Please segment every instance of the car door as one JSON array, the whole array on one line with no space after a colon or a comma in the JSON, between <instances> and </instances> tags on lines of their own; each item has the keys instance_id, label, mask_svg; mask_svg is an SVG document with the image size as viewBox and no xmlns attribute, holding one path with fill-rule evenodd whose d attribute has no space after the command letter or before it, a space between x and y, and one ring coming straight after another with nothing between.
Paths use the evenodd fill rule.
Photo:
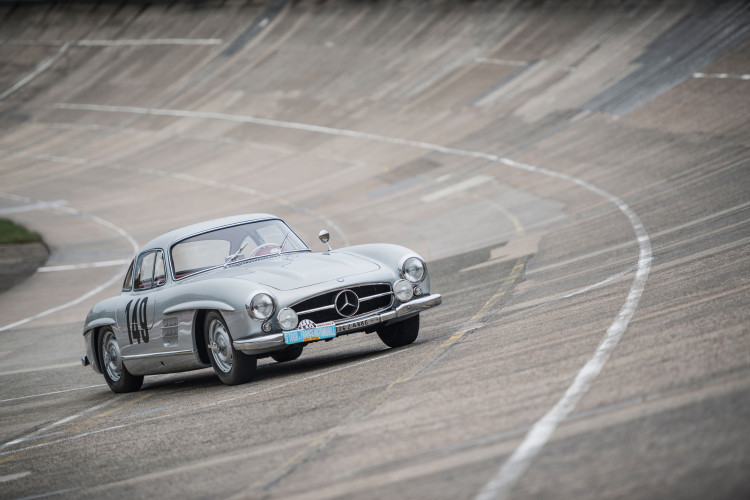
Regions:
<instances>
[{"instance_id":1,"label":"car door","mask_svg":"<svg viewBox=\"0 0 750 500\"><path fill-rule=\"evenodd\" d=\"M160 291L166 281L163 250L155 249L142 252L135 261L133 271L132 288L121 295L118 303L116 319L119 332L118 341L123 356L130 356L148 354L160 352L159 343L152 342L154 334L154 326Z\"/></svg>"}]
</instances>

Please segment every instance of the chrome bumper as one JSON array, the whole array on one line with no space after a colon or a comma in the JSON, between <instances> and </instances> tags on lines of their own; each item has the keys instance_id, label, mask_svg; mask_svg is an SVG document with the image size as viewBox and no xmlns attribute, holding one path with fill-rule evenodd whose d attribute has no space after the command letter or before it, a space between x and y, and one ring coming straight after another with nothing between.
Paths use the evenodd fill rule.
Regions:
<instances>
[{"instance_id":1,"label":"chrome bumper","mask_svg":"<svg viewBox=\"0 0 750 500\"><path fill-rule=\"evenodd\" d=\"M342 320L336 322L336 334L342 333L415 314L439 305L443 302L440 294L432 294L412 300L393 309L354 320ZM286 346L283 333L276 333L268 335L249 339L241 339L233 342L234 348L246 354L257 355L281 349Z\"/></svg>"}]
</instances>

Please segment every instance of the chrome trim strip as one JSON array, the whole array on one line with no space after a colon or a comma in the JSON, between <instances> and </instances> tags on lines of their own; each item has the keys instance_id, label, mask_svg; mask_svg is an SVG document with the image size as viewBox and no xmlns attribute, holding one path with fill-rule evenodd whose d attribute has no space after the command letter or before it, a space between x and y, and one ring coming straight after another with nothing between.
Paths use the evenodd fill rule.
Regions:
<instances>
[{"instance_id":1,"label":"chrome trim strip","mask_svg":"<svg viewBox=\"0 0 750 500\"><path fill-rule=\"evenodd\" d=\"M404 316L411 313L421 311L440 305L442 302L442 298L440 294L433 294L404 303L396 308L395 313L396 318Z\"/></svg>"},{"instance_id":2,"label":"chrome trim strip","mask_svg":"<svg viewBox=\"0 0 750 500\"><path fill-rule=\"evenodd\" d=\"M233 307L225 303L217 301L198 300L194 301L182 303L170 307L164 310L162 314L169 314L181 311L200 309L214 309L231 312L236 311Z\"/></svg>"},{"instance_id":3,"label":"chrome trim strip","mask_svg":"<svg viewBox=\"0 0 750 500\"><path fill-rule=\"evenodd\" d=\"M134 355L126 355L120 356L124 360L129 360L144 359L158 357L162 357L180 355L193 354L193 350L182 350L180 351L170 351L157 353L153 353Z\"/></svg>"},{"instance_id":4,"label":"chrome trim strip","mask_svg":"<svg viewBox=\"0 0 750 500\"><path fill-rule=\"evenodd\" d=\"M304 311L297 312L297 315L309 314L325 310L334 309L336 305L331 305L322 307L308 310Z\"/></svg>"},{"instance_id":5,"label":"chrome trim strip","mask_svg":"<svg viewBox=\"0 0 750 500\"><path fill-rule=\"evenodd\" d=\"M372 300L381 297L391 295L393 295L393 291L374 295L365 297L359 297L360 302Z\"/></svg>"},{"instance_id":6,"label":"chrome trim strip","mask_svg":"<svg viewBox=\"0 0 750 500\"><path fill-rule=\"evenodd\" d=\"M269 350L275 350L286 346L283 333L273 334L254 338L237 340L233 341L234 348L248 354L259 354Z\"/></svg>"}]
</instances>

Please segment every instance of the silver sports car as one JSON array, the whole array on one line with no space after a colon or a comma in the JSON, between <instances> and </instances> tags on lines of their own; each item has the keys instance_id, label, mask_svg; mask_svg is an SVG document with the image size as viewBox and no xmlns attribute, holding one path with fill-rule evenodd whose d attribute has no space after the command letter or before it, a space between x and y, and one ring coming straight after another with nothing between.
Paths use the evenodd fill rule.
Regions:
<instances>
[{"instance_id":1,"label":"silver sports car","mask_svg":"<svg viewBox=\"0 0 750 500\"><path fill-rule=\"evenodd\" d=\"M357 332L375 332L388 347L400 347L414 342L419 332L419 313L442 303L440 294L430 294L430 280L423 258L407 248L389 244L368 244L315 253L281 220L269 214L252 214L212 220L171 231L149 242L138 253L127 271L120 295L97 303L87 315L83 333L87 352L81 362L102 374L113 392L138 391L145 375L175 372L212 367L222 382L231 386L252 380L259 357L270 356L280 363L298 358L307 344ZM330 236L325 230L320 232L320 240L327 245Z\"/></svg>"}]
</instances>

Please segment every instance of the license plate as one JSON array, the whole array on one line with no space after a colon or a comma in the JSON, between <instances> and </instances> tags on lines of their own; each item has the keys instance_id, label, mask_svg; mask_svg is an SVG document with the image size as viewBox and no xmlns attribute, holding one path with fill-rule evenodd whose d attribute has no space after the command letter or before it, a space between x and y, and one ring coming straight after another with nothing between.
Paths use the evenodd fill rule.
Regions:
<instances>
[{"instance_id":1,"label":"license plate","mask_svg":"<svg viewBox=\"0 0 750 500\"><path fill-rule=\"evenodd\" d=\"M311 329L301 329L284 332L285 344L292 344L332 338L336 337L336 325L332 322L327 323L323 323Z\"/></svg>"}]
</instances>

